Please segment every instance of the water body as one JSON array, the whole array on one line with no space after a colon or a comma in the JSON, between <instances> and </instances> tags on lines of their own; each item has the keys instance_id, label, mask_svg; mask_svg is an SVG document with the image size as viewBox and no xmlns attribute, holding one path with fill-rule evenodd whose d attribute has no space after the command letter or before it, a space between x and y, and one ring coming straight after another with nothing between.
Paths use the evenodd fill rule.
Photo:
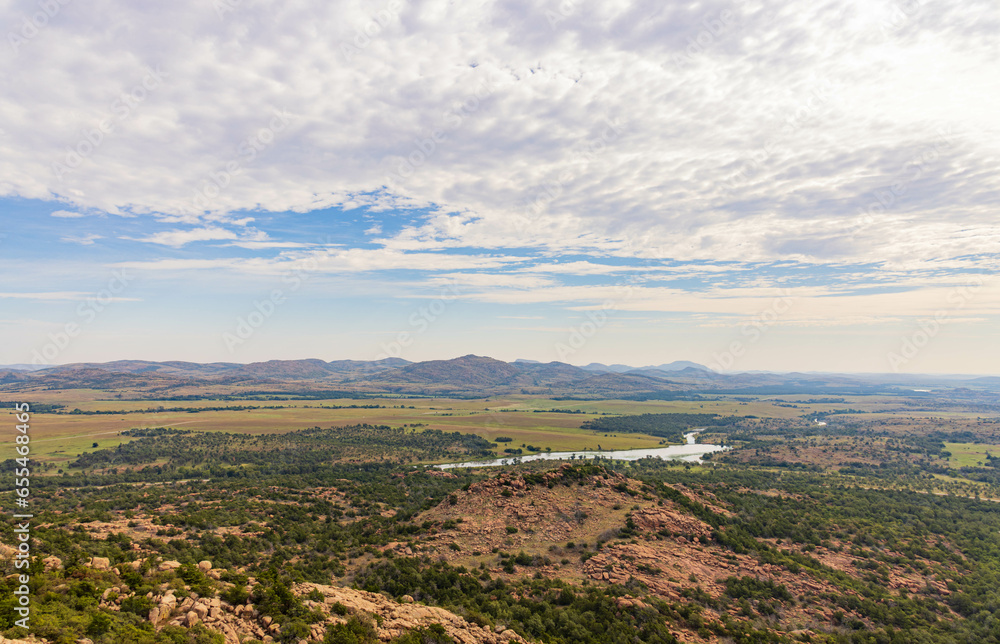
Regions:
<instances>
[{"instance_id":1,"label":"water body","mask_svg":"<svg viewBox=\"0 0 1000 644\"><path fill-rule=\"evenodd\" d=\"M686 444L657 448L650 448L627 450L618 450L536 453L520 456L510 456L493 460L443 464L435 466L442 469L477 467L490 467L508 465L539 460L554 460L591 459L598 457L616 460L637 460L650 457L679 460L690 462L701 462L701 457L706 454L722 451L729 448L720 445L696 443L696 435L706 428L700 428L685 434Z\"/></svg>"}]
</instances>

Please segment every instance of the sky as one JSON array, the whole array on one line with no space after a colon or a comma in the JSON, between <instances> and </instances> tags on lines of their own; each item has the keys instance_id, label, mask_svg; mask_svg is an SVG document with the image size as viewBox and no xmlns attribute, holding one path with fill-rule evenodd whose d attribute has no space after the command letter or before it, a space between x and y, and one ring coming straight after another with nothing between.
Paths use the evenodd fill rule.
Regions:
<instances>
[{"instance_id":1,"label":"sky","mask_svg":"<svg viewBox=\"0 0 1000 644\"><path fill-rule=\"evenodd\" d=\"M442 359L471 353L504 359L644 365L689 359L722 371L748 370L1000 374L1000 284L995 277L1000 263L1000 5L993 0L576 1L572 0L439 1L175 0L169 3L0 0L0 316L0 363L56 364L127 359L247 362L272 359Z\"/></svg>"}]
</instances>

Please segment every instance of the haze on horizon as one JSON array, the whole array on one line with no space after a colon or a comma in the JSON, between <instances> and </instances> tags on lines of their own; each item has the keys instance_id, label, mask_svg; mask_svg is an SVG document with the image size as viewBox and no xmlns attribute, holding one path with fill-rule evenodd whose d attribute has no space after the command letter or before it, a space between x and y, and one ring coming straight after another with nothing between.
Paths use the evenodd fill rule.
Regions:
<instances>
[{"instance_id":1,"label":"haze on horizon","mask_svg":"<svg viewBox=\"0 0 1000 644\"><path fill-rule=\"evenodd\" d=\"M500 359L643 365L689 360L722 370L998 374L1000 146L999 6L994 2L721 2L494 2L473 6L436 1L298 2L189 1L149 7L111 0L100 9L59 1L47 16L34 3L0 5L6 39L0 55L0 364L130 359L246 362L301 358L370 360L389 355L416 361L478 354Z\"/></svg>"}]
</instances>

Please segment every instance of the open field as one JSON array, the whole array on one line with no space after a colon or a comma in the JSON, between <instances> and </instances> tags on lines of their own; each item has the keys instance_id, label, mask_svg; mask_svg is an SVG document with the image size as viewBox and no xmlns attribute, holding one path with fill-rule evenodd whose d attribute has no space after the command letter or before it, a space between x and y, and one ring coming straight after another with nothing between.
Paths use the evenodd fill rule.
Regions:
<instances>
[{"instance_id":1,"label":"open field","mask_svg":"<svg viewBox=\"0 0 1000 644\"><path fill-rule=\"evenodd\" d=\"M579 428L582 422L608 414L677 413L707 413L794 422L808 415L849 410L862 412L835 416L842 419L874 423L901 432L938 423L944 428L975 423L978 416L973 412L912 410L906 408L913 400L888 396L861 396L827 399L804 395L770 396L717 396L711 400L675 401L584 400L556 400L534 396L505 396L477 399L379 397L318 400L254 400L224 401L208 399L191 401L107 400L108 392L86 389L34 392L30 399L64 406L59 413L34 413L32 422L34 458L63 468L80 454L116 446L132 439L118 435L126 429L161 427L252 435L290 432L313 427L351 426L363 423L476 434L488 440L506 436L514 440L500 447L518 448L525 444L555 451L594 449L632 449L660 446L661 438L640 434L607 435ZM953 465L974 465L984 459L988 445L969 445L951 450ZM831 465L839 460L814 447L792 459ZM993 446L993 453L1000 454L1000 448Z\"/></svg>"},{"instance_id":2,"label":"open field","mask_svg":"<svg viewBox=\"0 0 1000 644\"><path fill-rule=\"evenodd\" d=\"M954 467L977 466L985 465L987 462L987 453L996 457L1000 456L1000 445L994 444L960 443L947 443L946 441L945 446L946 450L951 453L949 463Z\"/></svg>"},{"instance_id":3,"label":"open field","mask_svg":"<svg viewBox=\"0 0 1000 644\"><path fill-rule=\"evenodd\" d=\"M255 434L281 433L315 427L349 426L363 423L394 426L413 425L450 432L473 433L489 440L504 436L512 438L511 447L528 444L557 451L591 449L629 449L658 446L662 439L639 434L608 436L579 428L582 422L593 415L492 410L517 405L514 401L459 401L444 399L367 399L359 400L339 399L322 401L256 402L224 403L216 401L175 402L171 401L126 402L108 401L80 402L71 406L86 411L123 410L121 414L102 414L98 415L38 413L32 415L33 455L40 460L63 464L86 452L115 446L132 439L117 435L122 431L135 428L168 427L198 431ZM280 405L280 409L258 409L195 412L173 411L141 413L137 410L161 407L212 407L269 406ZM384 405L379 409L345 408L352 405ZM646 411L655 411L659 404L645 404Z\"/></svg>"}]
</instances>

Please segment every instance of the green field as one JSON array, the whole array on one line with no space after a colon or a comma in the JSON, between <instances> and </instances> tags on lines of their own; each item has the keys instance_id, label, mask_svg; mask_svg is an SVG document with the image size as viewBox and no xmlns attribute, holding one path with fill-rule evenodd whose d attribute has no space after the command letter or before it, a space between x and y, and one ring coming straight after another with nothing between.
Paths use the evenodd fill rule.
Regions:
<instances>
[{"instance_id":1,"label":"green field","mask_svg":"<svg viewBox=\"0 0 1000 644\"><path fill-rule=\"evenodd\" d=\"M636 413L690 409L691 404L653 402L643 403L616 401L567 405L537 400L496 399L475 401L446 399L344 399L313 401L245 401L228 403L208 400L181 403L170 401L73 401L66 410L77 408L86 411L123 411L119 414L84 415L41 413L32 415L32 457L62 467L80 454L115 446L132 439L119 436L119 432L134 428L168 427L198 431L255 434L281 433L315 427L349 426L363 423L394 426L415 425L428 429L476 434L491 441L502 435L513 439L507 446L516 448L524 444L559 451L591 449L629 449L658 446L662 439L641 434L606 435L579 428L581 423L594 415L533 411L537 409L582 409L597 413ZM193 413L180 411L141 413L136 411L160 407L212 407L269 406L280 405L281 409L217 410ZM384 405L382 409L343 409L349 405Z\"/></svg>"},{"instance_id":2,"label":"green field","mask_svg":"<svg viewBox=\"0 0 1000 644\"><path fill-rule=\"evenodd\" d=\"M972 467L985 465L987 460L988 453L994 456L1000 456L1000 445L992 444L962 443L945 443L945 449L952 454L948 463L954 467Z\"/></svg>"},{"instance_id":3,"label":"green field","mask_svg":"<svg viewBox=\"0 0 1000 644\"><path fill-rule=\"evenodd\" d=\"M856 409L864 412L850 417L867 421L900 420L899 399L884 397L851 397L842 402L810 403L811 396L753 397L718 396L715 400L675 401L580 400L555 400L530 396L505 396L474 400L446 398L401 398L397 397L313 400L168 401L146 400L107 400L108 393L82 389L43 393L44 402L64 405L63 413L78 409L85 412L121 412L106 414L37 413L32 416L32 456L63 469L79 455L97 449L114 447L131 439L118 434L132 428L168 427L198 431L255 434L281 433L315 427L344 427L363 423L476 434L490 441L506 436L513 440L499 447L497 456L503 456L502 449L529 445L554 451L645 448L660 445L662 439L644 434L609 435L579 428L583 422L603 414L620 415L650 413L712 413L724 416L751 416L791 421L815 413ZM949 444L953 466L975 465L984 460L987 450L1000 456L1000 446L979 444ZM957 420L965 414L905 411L906 417L913 419L930 416ZM232 409L201 411L143 411L160 407L190 409L227 407ZM381 408L360 408L365 405L376 405Z\"/></svg>"}]
</instances>

